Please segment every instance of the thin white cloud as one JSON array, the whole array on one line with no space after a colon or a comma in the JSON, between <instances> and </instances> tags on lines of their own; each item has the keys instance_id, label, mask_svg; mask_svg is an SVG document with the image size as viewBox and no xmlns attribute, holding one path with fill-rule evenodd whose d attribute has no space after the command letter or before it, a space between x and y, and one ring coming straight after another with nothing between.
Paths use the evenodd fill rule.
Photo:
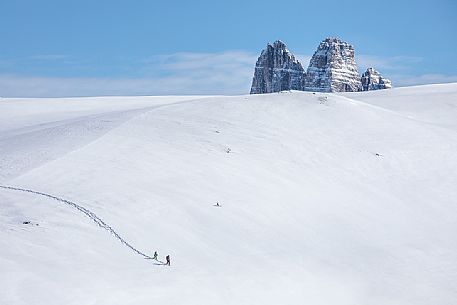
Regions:
<instances>
[{"instance_id":1,"label":"thin white cloud","mask_svg":"<svg viewBox=\"0 0 457 305\"><path fill-rule=\"evenodd\" d=\"M140 69L139 73L144 75L157 77L172 76L179 78L191 78L212 81L216 78L220 78L234 82L238 80L245 80L251 78L253 69L257 58L257 54L241 51L227 51L218 53L178 53L167 55L160 55L154 56L144 62L144 64ZM205 87L204 83L198 87Z\"/></svg>"},{"instance_id":2,"label":"thin white cloud","mask_svg":"<svg viewBox=\"0 0 457 305\"><path fill-rule=\"evenodd\" d=\"M377 70L383 71L384 70L396 70L396 71L409 69L421 62L423 60L421 57L407 56L395 56L389 57L381 56L367 55L361 54L356 57L359 69L364 71L368 68L373 67Z\"/></svg>"},{"instance_id":3,"label":"thin white cloud","mask_svg":"<svg viewBox=\"0 0 457 305\"><path fill-rule=\"evenodd\" d=\"M228 52L214 53L177 53L169 55L160 55L155 57L159 60L157 67L161 69L183 71L208 69L212 70L227 69L232 69L254 65L258 55L252 53L241 51L226 51Z\"/></svg>"},{"instance_id":4,"label":"thin white cloud","mask_svg":"<svg viewBox=\"0 0 457 305\"><path fill-rule=\"evenodd\" d=\"M257 54L240 51L229 51L217 53L182 53L154 56L143 62L136 74L142 77L110 78L90 78L30 77L14 75L0 75L0 96L7 97L35 97L107 95L159 95L182 94L243 94L249 92Z\"/></svg>"},{"instance_id":5,"label":"thin white cloud","mask_svg":"<svg viewBox=\"0 0 457 305\"><path fill-rule=\"evenodd\" d=\"M208 77L204 79L205 83L204 85L201 78L195 79L187 77L142 78L126 78L122 79L106 78L62 78L40 77L29 77L0 75L0 96L5 97L49 97L82 96L119 95L168 95L191 94L239 94L248 91L250 85L229 77Z\"/></svg>"},{"instance_id":6,"label":"thin white cloud","mask_svg":"<svg viewBox=\"0 0 457 305\"><path fill-rule=\"evenodd\" d=\"M424 74L419 76L407 75L393 75L393 77L396 81L396 86L400 87L403 86L409 86L418 85L431 84L450 83L457 82L457 75L430 74Z\"/></svg>"}]
</instances>

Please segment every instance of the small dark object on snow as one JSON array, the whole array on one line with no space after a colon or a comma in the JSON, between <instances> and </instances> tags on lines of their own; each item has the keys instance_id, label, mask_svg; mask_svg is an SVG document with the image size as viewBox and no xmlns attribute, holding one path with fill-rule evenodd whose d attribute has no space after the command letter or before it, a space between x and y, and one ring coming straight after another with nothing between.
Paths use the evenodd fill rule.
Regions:
<instances>
[{"instance_id":1,"label":"small dark object on snow","mask_svg":"<svg viewBox=\"0 0 457 305\"><path fill-rule=\"evenodd\" d=\"M220 131L216 130L215 133L220 133Z\"/></svg>"},{"instance_id":2,"label":"small dark object on snow","mask_svg":"<svg viewBox=\"0 0 457 305\"><path fill-rule=\"evenodd\" d=\"M222 206L218 203L220 202L215 202L217 203L213 206L217 207L221 207Z\"/></svg>"},{"instance_id":3,"label":"small dark object on snow","mask_svg":"<svg viewBox=\"0 0 457 305\"><path fill-rule=\"evenodd\" d=\"M30 221L23 221L23 224L30 224Z\"/></svg>"},{"instance_id":4,"label":"small dark object on snow","mask_svg":"<svg viewBox=\"0 0 457 305\"><path fill-rule=\"evenodd\" d=\"M374 154L379 157L382 156L382 155L378 153Z\"/></svg>"},{"instance_id":5,"label":"small dark object on snow","mask_svg":"<svg viewBox=\"0 0 457 305\"><path fill-rule=\"evenodd\" d=\"M170 266L170 257L168 254L166 257L166 265Z\"/></svg>"},{"instance_id":6,"label":"small dark object on snow","mask_svg":"<svg viewBox=\"0 0 457 305\"><path fill-rule=\"evenodd\" d=\"M231 149L229 148L227 148L226 153L230 153L231 151Z\"/></svg>"}]
</instances>

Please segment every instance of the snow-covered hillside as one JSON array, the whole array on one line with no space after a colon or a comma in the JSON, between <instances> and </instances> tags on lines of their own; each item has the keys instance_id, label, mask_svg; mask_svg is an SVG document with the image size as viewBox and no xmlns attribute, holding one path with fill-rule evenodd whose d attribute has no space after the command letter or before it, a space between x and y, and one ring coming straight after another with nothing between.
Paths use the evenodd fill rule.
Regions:
<instances>
[{"instance_id":1,"label":"snow-covered hillside","mask_svg":"<svg viewBox=\"0 0 457 305\"><path fill-rule=\"evenodd\" d=\"M95 214L133 247L150 256L157 250L161 261L168 253L171 257L171 267L160 265L137 254L85 214L69 204L35 193L0 188L0 304L16 305L87 304L200 304L427 305L454 305L457 298L457 132L457 83L344 94L298 92L228 97L135 97L60 99L0 99L0 184L37 191L71 201Z\"/></svg>"}]
</instances>

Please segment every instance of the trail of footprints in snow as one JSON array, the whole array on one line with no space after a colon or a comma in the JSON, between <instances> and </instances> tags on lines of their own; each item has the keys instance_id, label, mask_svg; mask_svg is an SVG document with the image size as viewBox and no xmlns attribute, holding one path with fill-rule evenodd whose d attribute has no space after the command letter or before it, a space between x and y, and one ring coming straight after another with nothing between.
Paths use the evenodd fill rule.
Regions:
<instances>
[{"instance_id":1,"label":"trail of footprints in snow","mask_svg":"<svg viewBox=\"0 0 457 305\"><path fill-rule=\"evenodd\" d=\"M44 193L28 189L26 189L0 185L0 188L17 191L30 193L50 198L66 204L71 206L75 208L87 216L95 222L99 226L104 229L108 231L116 238L125 246L129 248L137 254L147 259L154 259L146 254L140 251L134 247L121 237L112 227L107 224L99 217L96 214L80 205L68 200Z\"/></svg>"}]
</instances>

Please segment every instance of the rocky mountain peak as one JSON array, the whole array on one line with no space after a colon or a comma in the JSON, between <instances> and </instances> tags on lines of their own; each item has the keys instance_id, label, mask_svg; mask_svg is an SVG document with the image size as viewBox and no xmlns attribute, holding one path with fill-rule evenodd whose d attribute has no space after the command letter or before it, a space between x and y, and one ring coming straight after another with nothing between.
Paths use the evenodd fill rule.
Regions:
<instances>
[{"instance_id":1,"label":"rocky mountain peak","mask_svg":"<svg viewBox=\"0 0 457 305\"><path fill-rule=\"evenodd\" d=\"M355 59L355 54L354 47L348 43L337 38L330 37L323 40L318 47L311 59L308 67L306 73L302 65L288 49L282 41L278 40L271 44L269 42L257 60L250 93L253 94L277 92L285 90L318 91L316 92L349 92L384 89L392 88L391 81L383 77L373 68L368 68L366 72L360 77Z\"/></svg>"},{"instance_id":2,"label":"rocky mountain peak","mask_svg":"<svg viewBox=\"0 0 457 305\"><path fill-rule=\"evenodd\" d=\"M280 40L276 40L273 44L269 43L268 42L267 46L270 46L274 48L274 49L278 49L283 50L288 52L287 47L284 42L283 42Z\"/></svg>"},{"instance_id":3,"label":"rocky mountain peak","mask_svg":"<svg viewBox=\"0 0 457 305\"><path fill-rule=\"evenodd\" d=\"M373 68L368 68L362 75L361 80L363 91L374 90L384 89L388 89L392 88L392 85L390 80L385 78L377 71Z\"/></svg>"},{"instance_id":4,"label":"rocky mountain peak","mask_svg":"<svg viewBox=\"0 0 457 305\"><path fill-rule=\"evenodd\" d=\"M282 41L278 40L272 44L268 43L266 48L261 53L257 61L251 88L251 94L267 93L283 91L284 90L303 90L303 85L305 73L302 65L288 49Z\"/></svg>"},{"instance_id":5,"label":"rocky mountain peak","mask_svg":"<svg viewBox=\"0 0 457 305\"><path fill-rule=\"evenodd\" d=\"M305 82L305 90L310 91L333 92L362 91L360 77L354 55L355 53L353 46L337 38L325 38L319 45L316 51L310 61Z\"/></svg>"}]
</instances>

